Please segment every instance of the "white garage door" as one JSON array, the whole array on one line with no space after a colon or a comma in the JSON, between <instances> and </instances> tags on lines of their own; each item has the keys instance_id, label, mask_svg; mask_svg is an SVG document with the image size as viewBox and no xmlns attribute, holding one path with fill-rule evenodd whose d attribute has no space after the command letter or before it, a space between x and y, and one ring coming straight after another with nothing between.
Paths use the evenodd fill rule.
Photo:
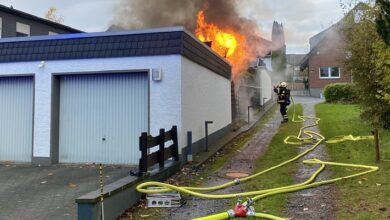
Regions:
<instances>
[{"instance_id":1,"label":"white garage door","mask_svg":"<svg viewBox=\"0 0 390 220\"><path fill-rule=\"evenodd\" d=\"M138 144L140 133L148 131L148 78L147 73L130 73L126 74L116 74L80 75L62 76L60 82L60 114L59 147L59 161L62 163L88 163L125 164L137 164L140 156Z\"/></svg>"},{"instance_id":2,"label":"white garage door","mask_svg":"<svg viewBox=\"0 0 390 220\"><path fill-rule=\"evenodd\" d=\"M1 77L0 80L0 161L30 162L32 157L32 144L33 100L33 77Z\"/></svg>"}]
</instances>

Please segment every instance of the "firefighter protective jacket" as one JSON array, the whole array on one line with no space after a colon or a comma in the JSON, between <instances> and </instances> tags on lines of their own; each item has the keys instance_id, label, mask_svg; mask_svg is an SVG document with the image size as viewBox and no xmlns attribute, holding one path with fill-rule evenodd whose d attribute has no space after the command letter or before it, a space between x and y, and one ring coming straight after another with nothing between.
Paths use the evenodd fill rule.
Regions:
<instances>
[{"instance_id":1,"label":"firefighter protective jacket","mask_svg":"<svg viewBox=\"0 0 390 220\"><path fill-rule=\"evenodd\" d=\"M274 92L277 93L278 97L277 102L279 103L283 103L289 105L290 103L290 90L284 87L276 87L278 88L274 88Z\"/></svg>"}]
</instances>

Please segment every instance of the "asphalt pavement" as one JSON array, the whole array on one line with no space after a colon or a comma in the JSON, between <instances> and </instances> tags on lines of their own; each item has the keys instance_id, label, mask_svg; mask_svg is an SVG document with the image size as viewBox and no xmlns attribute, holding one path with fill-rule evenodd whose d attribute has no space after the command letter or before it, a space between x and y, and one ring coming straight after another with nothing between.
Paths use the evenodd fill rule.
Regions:
<instances>
[{"instance_id":1,"label":"asphalt pavement","mask_svg":"<svg viewBox=\"0 0 390 220\"><path fill-rule=\"evenodd\" d=\"M69 220L77 218L77 207L75 201L76 198L84 194L99 188L99 173L98 166L93 164L85 165L55 165L42 167L23 164L13 164L7 163L5 164L0 164L0 220L21 220L28 219L51 220ZM109 184L129 174L130 167L122 166L104 166L104 183Z\"/></svg>"}]
</instances>

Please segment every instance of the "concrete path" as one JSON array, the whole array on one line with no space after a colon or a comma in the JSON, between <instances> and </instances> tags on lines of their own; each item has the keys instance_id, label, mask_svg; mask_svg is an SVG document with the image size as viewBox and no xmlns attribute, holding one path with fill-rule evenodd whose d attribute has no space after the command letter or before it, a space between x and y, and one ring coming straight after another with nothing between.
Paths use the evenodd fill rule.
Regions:
<instances>
[{"instance_id":1,"label":"concrete path","mask_svg":"<svg viewBox=\"0 0 390 220\"><path fill-rule=\"evenodd\" d=\"M302 220L323 219L330 220L335 219L334 212L334 207L332 202L335 189L333 185L327 185L309 189L290 194L287 206L287 210L284 216L289 218ZM309 178L320 166L304 165L301 161L312 158L317 158L323 160L329 160L324 144L320 144L316 149L299 160L299 171L293 175L296 182L302 182ZM295 97L295 103L301 103L303 107L303 114L306 116L315 116L314 105L324 100L320 99L307 97ZM329 170L324 170L316 180L330 179L331 174ZM300 153L312 146L312 145L300 146ZM318 126L307 128L311 131L319 132ZM306 120L305 125L314 124L313 120Z\"/></svg>"},{"instance_id":2,"label":"concrete path","mask_svg":"<svg viewBox=\"0 0 390 220\"><path fill-rule=\"evenodd\" d=\"M99 185L99 174L98 167L91 165L55 165L47 167L41 167L26 165L4 164L0 164L0 220L21 220L28 219L51 220L69 220L77 218L77 211L75 199L85 193L98 189ZM128 175L130 167L106 166L104 168L105 183L108 184Z\"/></svg>"}]
</instances>

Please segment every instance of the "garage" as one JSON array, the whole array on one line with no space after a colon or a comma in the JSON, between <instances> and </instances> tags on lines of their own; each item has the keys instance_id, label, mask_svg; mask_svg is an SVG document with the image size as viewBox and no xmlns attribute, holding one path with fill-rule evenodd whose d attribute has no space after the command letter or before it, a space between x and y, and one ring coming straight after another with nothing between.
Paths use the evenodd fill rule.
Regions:
<instances>
[{"instance_id":1,"label":"garage","mask_svg":"<svg viewBox=\"0 0 390 220\"><path fill-rule=\"evenodd\" d=\"M30 162L32 158L32 139L33 134L32 130L33 120L33 77L26 77L1 77L0 80L0 145L0 161Z\"/></svg>"},{"instance_id":2,"label":"garage","mask_svg":"<svg viewBox=\"0 0 390 220\"><path fill-rule=\"evenodd\" d=\"M192 132L193 152L198 152L204 149L205 121L213 121L208 130L210 144L230 131L232 121L231 104L231 67L225 60L181 27L162 28L111 33L82 33L74 35L56 35L0 40L0 48L5 54L0 54L0 77L7 79L1 87L0 116L1 123L0 160L19 161L30 161L36 165L93 163L137 165L140 157L139 144L139 135L144 131L155 137L161 129L168 130L177 125L179 152L185 160L188 130ZM30 73L33 77L18 78L21 73Z\"/></svg>"},{"instance_id":3,"label":"garage","mask_svg":"<svg viewBox=\"0 0 390 220\"><path fill-rule=\"evenodd\" d=\"M121 164L137 164L139 160L138 140L140 132L147 132L149 129L149 104L148 72L137 72L133 73L93 74L68 75L60 77L59 138L59 163L90 163Z\"/></svg>"}]
</instances>

